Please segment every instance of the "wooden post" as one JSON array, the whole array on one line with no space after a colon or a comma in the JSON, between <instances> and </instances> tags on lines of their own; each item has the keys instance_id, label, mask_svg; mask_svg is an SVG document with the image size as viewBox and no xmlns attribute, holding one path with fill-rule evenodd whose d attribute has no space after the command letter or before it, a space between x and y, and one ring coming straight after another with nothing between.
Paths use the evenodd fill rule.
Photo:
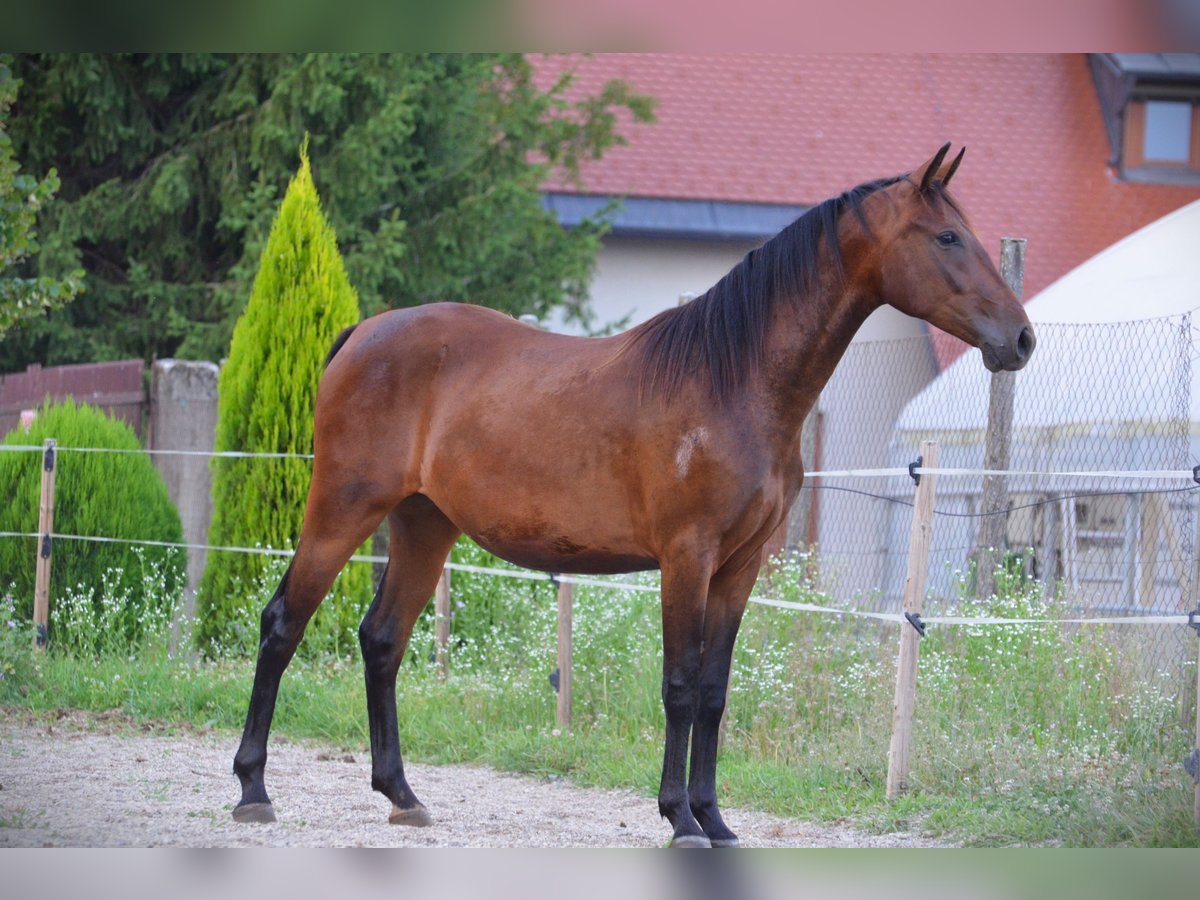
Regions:
<instances>
[{"instance_id":1,"label":"wooden post","mask_svg":"<svg viewBox=\"0 0 1200 900\"><path fill-rule=\"evenodd\" d=\"M1137 605L1137 592L1140 581L1139 564L1140 558L1139 547L1141 543L1141 522L1140 495L1128 492L1125 496L1124 525L1122 540L1123 564L1123 586L1124 602L1126 610L1133 610Z\"/></svg>"},{"instance_id":2,"label":"wooden post","mask_svg":"<svg viewBox=\"0 0 1200 900\"><path fill-rule=\"evenodd\" d=\"M1042 562L1040 574L1043 584L1044 594L1049 600L1057 590L1056 551L1061 541L1060 534L1062 530L1056 522L1055 503L1053 498L1046 494L1042 494L1037 498L1041 504L1042 540L1038 550L1039 558Z\"/></svg>"},{"instance_id":3,"label":"wooden post","mask_svg":"<svg viewBox=\"0 0 1200 900\"><path fill-rule=\"evenodd\" d=\"M34 649L45 649L48 642L49 596L55 494L56 472L56 439L46 439L44 443L39 515L38 536L36 554L34 612Z\"/></svg>"},{"instance_id":4,"label":"wooden post","mask_svg":"<svg viewBox=\"0 0 1200 900\"><path fill-rule=\"evenodd\" d=\"M897 669L891 741L889 753L886 796L890 801L908 789L909 748L915 699L915 691L920 635L914 624L905 621L901 626L899 659ZM935 475L921 475L917 487L911 531L907 574L904 593L904 612L915 617L920 616L926 586L932 527ZM926 441L920 445L921 467L934 468L938 463L938 444Z\"/></svg>"},{"instance_id":5,"label":"wooden post","mask_svg":"<svg viewBox=\"0 0 1200 900\"><path fill-rule=\"evenodd\" d=\"M1006 476L985 476L983 481L980 526L976 550L977 596L985 599L995 592L995 567L1003 558L1005 539L1008 496ZM1015 382L1015 371L992 372L985 446L985 468L996 470L1009 469ZM1018 238L1001 238L1000 274L1019 300L1023 292L1024 257L1026 240Z\"/></svg>"},{"instance_id":6,"label":"wooden post","mask_svg":"<svg viewBox=\"0 0 1200 900\"><path fill-rule=\"evenodd\" d=\"M441 677L448 677L448 652L450 632L450 570L444 568L435 588L436 663Z\"/></svg>"},{"instance_id":7,"label":"wooden post","mask_svg":"<svg viewBox=\"0 0 1200 900\"><path fill-rule=\"evenodd\" d=\"M1160 541L1166 539L1164 518L1165 518L1166 501L1164 495L1148 494L1136 495L1139 503L1139 520L1138 533L1139 537L1137 574L1138 584L1136 595L1138 606L1147 607L1153 605L1159 566L1159 553Z\"/></svg>"},{"instance_id":8,"label":"wooden post","mask_svg":"<svg viewBox=\"0 0 1200 900\"><path fill-rule=\"evenodd\" d=\"M572 638L573 616L573 585L569 582L559 581L557 594L558 606L557 659L559 677L557 697L557 722L561 728L570 728L572 716Z\"/></svg>"},{"instance_id":9,"label":"wooden post","mask_svg":"<svg viewBox=\"0 0 1200 900\"><path fill-rule=\"evenodd\" d=\"M1078 543L1077 524L1077 512L1074 498L1067 497L1060 500L1062 521L1062 556L1063 578L1068 587L1072 592L1078 587L1077 554Z\"/></svg>"},{"instance_id":10,"label":"wooden post","mask_svg":"<svg viewBox=\"0 0 1200 900\"><path fill-rule=\"evenodd\" d=\"M1198 641L1196 704L1195 737L1194 753L1196 754L1193 759L1198 771L1193 775L1194 785L1194 819L1196 826L1200 830L1200 641Z\"/></svg>"}]
</instances>

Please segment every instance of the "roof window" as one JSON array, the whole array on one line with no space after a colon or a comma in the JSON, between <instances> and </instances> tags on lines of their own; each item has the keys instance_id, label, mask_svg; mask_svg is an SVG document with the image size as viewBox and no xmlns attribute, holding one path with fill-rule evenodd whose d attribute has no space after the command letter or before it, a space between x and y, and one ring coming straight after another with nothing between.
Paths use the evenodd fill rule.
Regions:
<instances>
[{"instance_id":1,"label":"roof window","mask_svg":"<svg viewBox=\"0 0 1200 900\"><path fill-rule=\"evenodd\" d=\"M1090 60L1112 151L1109 162L1129 181L1187 184L1200 184L1200 54L1093 54Z\"/></svg>"}]
</instances>

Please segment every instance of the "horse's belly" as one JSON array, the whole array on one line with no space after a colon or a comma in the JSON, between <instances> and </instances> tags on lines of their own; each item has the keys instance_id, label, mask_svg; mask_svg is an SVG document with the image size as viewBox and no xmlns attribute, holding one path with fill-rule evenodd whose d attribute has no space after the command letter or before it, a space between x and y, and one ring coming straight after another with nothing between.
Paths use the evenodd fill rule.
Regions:
<instances>
[{"instance_id":1,"label":"horse's belly","mask_svg":"<svg viewBox=\"0 0 1200 900\"><path fill-rule=\"evenodd\" d=\"M531 569L565 574L588 575L605 575L658 569L658 562L650 557L606 547L587 547L579 545L566 538L547 535L519 538L507 537L499 533L486 531L478 534L469 534L474 540L491 553L516 565Z\"/></svg>"}]
</instances>

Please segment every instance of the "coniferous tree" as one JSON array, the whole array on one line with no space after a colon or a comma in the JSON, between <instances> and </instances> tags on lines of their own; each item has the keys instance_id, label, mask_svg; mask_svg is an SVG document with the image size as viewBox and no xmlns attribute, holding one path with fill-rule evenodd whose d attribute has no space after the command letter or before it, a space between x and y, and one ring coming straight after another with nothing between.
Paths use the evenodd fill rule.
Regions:
<instances>
[{"instance_id":1,"label":"coniferous tree","mask_svg":"<svg viewBox=\"0 0 1200 900\"><path fill-rule=\"evenodd\" d=\"M339 331L360 320L358 298L347 277L334 232L323 214L315 187L305 145L299 169L288 187L267 240L248 303L234 330L229 356L220 374L216 450L307 455L312 452L314 403L325 357ZM218 458L214 458L213 515L208 542L218 546L294 548L299 535L311 474L311 461L297 458ZM197 597L196 639L203 650L217 650L234 639L231 629L244 629L247 598L274 567L263 556L228 552L211 552ZM345 646L370 598L370 567L351 564L335 584L333 602L324 605L314 626L333 638L334 646Z\"/></svg>"},{"instance_id":2,"label":"coniferous tree","mask_svg":"<svg viewBox=\"0 0 1200 900\"><path fill-rule=\"evenodd\" d=\"M24 53L13 56L13 75L23 81L9 129L14 155L32 172L56 168L62 188L38 213L39 254L28 263L28 275L58 277L77 268L86 272L87 291L66 307L13 328L0 345L0 370L134 357L217 360L227 352L233 324L243 308L270 223L294 166L295 146L309 132L324 206L365 315L434 301L468 300L516 315L560 310L569 318L587 317L587 287L604 225L598 220L565 230L543 205L542 186L619 143L626 121L650 118L652 102L616 80L591 93L577 90L567 75L547 86L522 54L286 53L282 54Z\"/></svg>"},{"instance_id":3,"label":"coniferous tree","mask_svg":"<svg viewBox=\"0 0 1200 900\"><path fill-rule=\"evenodd\" d=\"M34 257L39 248L36 238L35 223L38 212L55 194L60 185L56 170L52 167L42 179L21 172L21 166L14 156L12 142L8 134L10 107L16 99L20 82L12 77L9 55L0 53L0 340L14 324L32 319L68 302L81 290L83 273L79 268L61 279L47 276L28 277L18 272L19 265Z\"/></svg>"}]
</instances>

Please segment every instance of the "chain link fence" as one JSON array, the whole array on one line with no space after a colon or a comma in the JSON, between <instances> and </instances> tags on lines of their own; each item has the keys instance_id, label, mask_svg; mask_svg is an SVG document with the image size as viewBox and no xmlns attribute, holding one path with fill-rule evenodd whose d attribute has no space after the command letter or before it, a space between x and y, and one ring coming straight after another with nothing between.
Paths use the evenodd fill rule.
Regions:
<instances>
[{"instance_id":1,"label":"chain link fence","mask_svg":"<svg viewBox=\"0 0 1200 900\"><path fill-rule=\"evenodd\" d=\"M1176 615L1196 607L1197 505L1200 486L1187 477L1134 477L1149 470L1190 471L1200 460L1200 390L1195 382L1197 344L1190 315L1112 324L1039 325L1037 353L1016 378L1009 470L1022 473L1009 476L1002 557L1011 579L1034 584L1075 616ZM926 338L852 344L806 426L805 457L809 471L905 467L917 458L920 441L937 441L943 469L984 469L990 375L972 350L937 377ZM914 484L907 476L811 479L801 492L789 523L788 544L811 549L824 591L845 605L876 611L898 611L905 579ZM940 475L938 479L927 605L931 613L946 612L976 593L975 559L980 546L982 475ZM1147 665L1159 669L1195 656L1194 634L1177 625L1141 627L1141 652Z\"/></svg>"}]
</instances>

